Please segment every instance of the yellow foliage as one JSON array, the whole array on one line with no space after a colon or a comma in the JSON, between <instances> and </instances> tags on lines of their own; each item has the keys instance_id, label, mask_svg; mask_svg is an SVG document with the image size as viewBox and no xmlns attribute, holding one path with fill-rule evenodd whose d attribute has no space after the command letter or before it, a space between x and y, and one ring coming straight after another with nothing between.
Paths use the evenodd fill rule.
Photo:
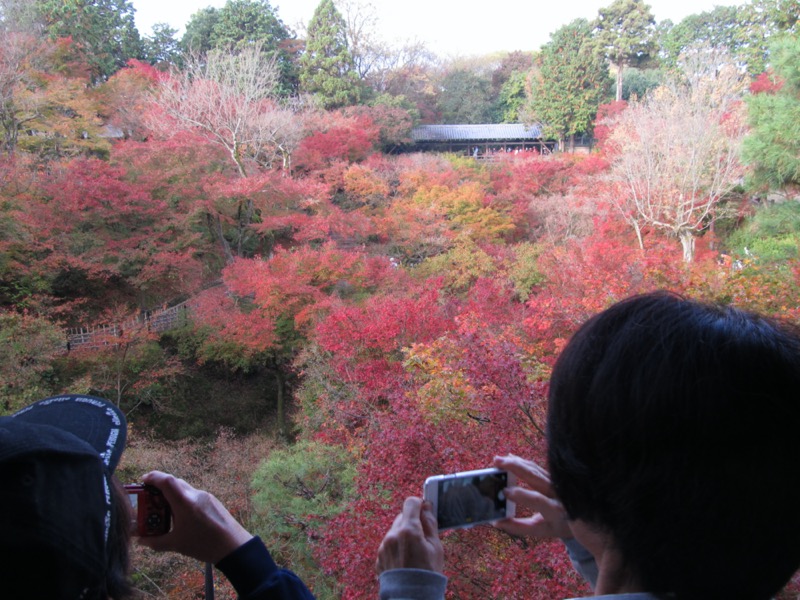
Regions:
<instances>
[{"instance_id":1,"label":"yellow foliage","mask_svg":"<svg viewBox=\"0 0 800 600\"><path fill-rule=\"evenodd\" d=\"M480 277L498 277L498 264L471 239L462 235L457 241L455 247L445 253L427 259L416 268L415 273L423 277L443 276L445 287L454 292L465 292Z\"/></svg>"},{"instance_id":2,"label":"yellow foliage","mask_svg":"<svg viewBox=\"0 0 800 600\"><path fill-rule=\"evenodd\" d=\"M348 196L356 200L363 202L374 201L384 199L390 194L389 185L372 170L360 164L353 164L347 170L344 175L344 189Z\"/></svg>"},{"instance_id":3,"label":"yellow foliage","mask_svg":"<svg viewBox=\"0 0 800 600\"><path fill-rule=\"evenodd\" d=\"M454 228L465 231L474 239L480 241L496 240L516 228L510 215L486 203L486 194L481 184L477 182L468 182L455 187L441 185L423 186L418 188L412 199L414 203L424 206L448 219Z\"/></svg>"},{"instance_id":4,"label":"yellow foliage","mask_svg":"<svg viewBox=\"0 0 800 600\"><path fill-rule=\"evenodd\" d=\"M404 350L405 358L403 365L405 369L421 382L415 393L415 400L421 413L434 422L440 422L444 420L456 420L466 422L470 399L477 392L469 383L464 373L451 367L446 355L454 350L448 339L443 337L430 344L416 344Z\"/></svg>"}]
</instances>

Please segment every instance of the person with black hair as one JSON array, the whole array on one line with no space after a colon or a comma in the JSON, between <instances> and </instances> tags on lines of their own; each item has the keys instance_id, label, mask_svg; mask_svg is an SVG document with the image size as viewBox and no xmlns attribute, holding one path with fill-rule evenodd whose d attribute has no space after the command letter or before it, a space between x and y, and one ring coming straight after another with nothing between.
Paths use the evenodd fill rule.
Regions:
<instances>
[{"instance_id":1,"label":"person with black hair","mask_svg":"<svg viewBox=\"0 0 800 600\"><path fill-rule=\"evenodd\" d=\"M117 407L99 397L69 395L42 400L8 417L0 418L0 545L0 587L8 598L89 599L113 598L119 600L130 596L128 546L130 523L126 497L113 476L126 443L126 419Z\"/></svg>"},{"instance_id":2,"label":"person with black hair","mask_svg":"<svg viewBox=\"0 0 800 600\"><path fill-rule=\"evenodd\" d=\"M57 600L124 600L134 594L128 576L132 511L127 495L114 474L126 445L127 427L124 414L113 404L96 396L66 395L45 399L0 420L0 587L3 597ZM170 475L154 471L144 476L144 482L159 489L172 507L173 525L169 534L141 539L142 543L158 550L172 550L217 565L244 600L279 598L306 600L314 598L296 574L277 567L263 543L244 529L215 497Z\"/></svg>"},{"instance_id":3,"label":"person with black hair","mask_svg":"<svg viewBox=\"0 0 800 600\"><path fill-rule=\"evenodd\" d=\"M662 291L626 299L588 320L570 340L555 364L550 384L547 435L549 470L515 456L497 457L494 465L515 472L530 488L509 488L506 496L534 512L533 517L502 520L497 526L512 534L563 538L576 568L592 583L594 594L617 598L734 598L766 600L777 594L800 566L800 354L800 333L792 326L737 309L701 303ZM431 511L419 498L410 498L380 546L377 563L381 581L381 598L433 599L444 596L443 553Z\"/></svg>"}]
</instances>

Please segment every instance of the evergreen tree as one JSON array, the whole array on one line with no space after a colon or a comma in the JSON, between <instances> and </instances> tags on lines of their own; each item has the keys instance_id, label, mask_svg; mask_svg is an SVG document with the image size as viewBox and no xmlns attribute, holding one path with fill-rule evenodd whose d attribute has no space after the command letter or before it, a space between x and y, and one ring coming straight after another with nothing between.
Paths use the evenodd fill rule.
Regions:
<instances>
[{"instance_id":1,"label":"evergreen tree","mask_svg":"<svg viewBox=\"0 0 800 600\"><path fill-rule=\"evenodd\" d=\"M648 5L642 0L615 0L610 6L600 9L594 24L594 30L597 47L617 69L616 100L622 100L623 70L629 66L639 66L645 63L655 51L654 37L655 31L655 20Z\"/></svg>"},{"instance_id":2,"label":"evergreen tree","mask_svg":"<svg viewBox=\"0 0 800 600\"><path fill-rule=\"evenodd\" d=\"M665 24L659 23L660 34L659 41L662 61L668 68L678 68L679 58L684 52L693 47L725 47L732 55L736 55L740 45L744 42L740 36L737 14L739 7L729 6L716 6L713 10L696 14L689 15L674 26L670 21Z\"/></svg>"},{"instance_id":3,"label":"evergreen tree","mask_svg":"<svg viewBox=\"0 0 800 600\"><path fill-rule=\"evenodd\" d=\"M800 31L800 3L796 0L753 0L740 7L737 13L738 21L737 31L739 44L736 54L743 64L747 65L749 73L754 77L767 69L772 62L770 55L771 46L784 34L797 36Z\"/></svg>"},{"instance_id":4,"label":"evergreen tree","mask_svg":"<svg viewBox=\"0 0 800 600\"><path fill-rule=\"evenodd\" d=\"M498 67L492 70L491 76L492 92L492 116L490 122L497 123L520 123L520 109L524 106L526 99L526 79L533 63L533 54L514 51L505 56Z\"/></svg>"},{"instance_id":5,"label":"evergreen tree","mask_svg":"<svg viewBox=\"0 0 800 600\"><path fill-rule=\"evenodd\" d=\"M276 9L271 6L268 0L228 0L223 8L219 10L217 19L212 29L210 43L213 48L231 47L248 45L260 42L264 47L277 50L281 42L289 38L290 34L287 28L277 15Z\"/></svg>"},{"instance_id":6,"label":"evergreen tree","mask_svg":"<svg viewBox=\"0 0 800 600\"><path fill-rule=\"evenodd\" d=\"M747 99L751 132L744 142L743 159L753 167L751 183L754 187L764 189L777 189L792 185L800 185L800 36L786 36L774 46L772 58L776 77L772 83L757 81L754 86L758 92Z\"/></svg>"},{"instance_id":7,"label":"evergreen tree","mask_svg":"<svg viewBox=\"0 0 800 600\"><path fill-rule=\"evenodd\" d=\"M212 34L214 27L219 19L219 9L209 6L194 13L186 25L185 31L180 43L182 49L184 53L196 55L204 55L209 51L213 49L212 42Z\"/></svg>"},{"instance_id":8,"label":"evergreen tree","mask_svg":"<svg viewBox=\"0 0 800 600\"><path fill-rule=\"evenodd\" d=\"M308 28L305 52L300 60L300 82L302 90L315 96L324 108L329 109L356 104L360 100L361 86L355 68L353 59L348 47L345 22L341 14L336 8L332 0L322 0L315 11Z\"/></svg>"},{"instance_id":9,"label":"evergreen tree","mask_svg":"<svg viewBox=\"0 0 800 600\"><path fill-rule=\"evenodd\" d=\"M164 63L173 64L180 64L182 60L182 53L180 49L180 45L176 37L177 30L173 28L167 23L155 23L152 28L152 35L146 36L144 41L146 58L152 64Z\"/></svg>"},{"instance_id":10,"label":"evergreen tree","mask_svg":"<svg viewBox=\"0 0 800 600\"><path fill-rule=\"evenodd\" d=\"M477 124L491 122L492 118L491 84L488 78L481 76L470 70L458 68L447 72L440 82L440 92L436 103L437 109L441 116L441 122L449 124Z\"/></svg>"},{"instance_id":11,"label":"evergreen tree","mask_svg":"<svg viewBox=\"0 0 800 600\"><path fill-rule=\"evenodd\" d=\"M769 46L775 38L784 32L797 33L800 14L800 4L795 0L752 0L741 6L718 6L710 11L688 16L675 26L669 23L660 36L661 56L665 64L670 67L677 67L681 54L698 47L724 47L752 77L764 71L769 62Z\"/></svg>"},{"instance_id":12,"label":"evergreen tree","mask_svg":"<svg viewBox=\"0 0 800 600\"><path fill-rule=\"evenodd\" d=\"M297 91L297 67L285 47L293 35L277 15L276 9L271 6L268 0L228 0L222 8L218 9L210 7L199 11L191 17L181 42L184 51L203 56L211 50L239 51L256 43L270 57L276 59L280 74L279 95L289 95Z\"/></svg>"},{"instance_id":13,"label":"evergreen tree","mask_svg":"<svg viewBox=\"0 0 800 600\"><path fill-rule=\"evenodd\" d=\"M122 67L132 58L144 59L144 47L134 21L135 10L130 0L37 0L37 11L47 33L52 38L71 37L77 46L84 52L86 59L92 70L93 80L105 80Z\"/></svg>"},{"instance_id":14,"label":"evergreen tree","mask_svg":"<svg viewBox=\"0 0 800 600\"><path fill-rule=\"evenodd\" d=\"M511 74L509 78L503 85L494 106L495 118L495 122L510 123L518 123L521 118L521 112L524 107L526 100L526 72L518 71Z\"/></svg>"},{"instance_id":15,"label":"evergreen tree","mask_svg":"<svg viewBox=\"0 0 800 600\"><path fill-rule=\"evenodd\" d=\"M623 83L622 99L626 101L644 98L651 91L661 86L667 78L668 72L663 69L646 69L630 68L626 73ZM612 89L611 93L613 96L614 92Z\"/></svg>"},{"instance_id":16,"label":"evergreen tree","mask_svg":"<svg viewBox=\"0 0 800 600\"><path fill-rule=\"evenodd\" d=\"M558 139L562 148L565 139L590 130L599 105L604 101L609 82L607 68L601 56L595 50L592 42L590 25L585 19L578 19L554 32L549 43L544 46L537 60L538 68L532 73L530 97L528 107L529 119L543 123L546 136Z\"/></svg>"}]
</instances>

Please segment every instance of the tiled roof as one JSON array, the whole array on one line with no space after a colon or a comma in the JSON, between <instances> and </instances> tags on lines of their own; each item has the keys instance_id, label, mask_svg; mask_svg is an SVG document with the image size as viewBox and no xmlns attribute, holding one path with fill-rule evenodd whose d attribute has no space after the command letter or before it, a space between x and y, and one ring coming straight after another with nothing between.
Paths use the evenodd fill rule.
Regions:
<instances>
[{"instance_id":1,"label":"tiled roof","mask_svg":"<svg viewBox=\"0 0 800 600\"><path fill-rule=\"evenodd\" d=\"M456 125L423 125L413 128L411 132L411 139L416 142L486 140L499 140L540 139L542 135L541 125L535 124L528 126L521 124L460 124Z\"/></svg>"}]
</instances>

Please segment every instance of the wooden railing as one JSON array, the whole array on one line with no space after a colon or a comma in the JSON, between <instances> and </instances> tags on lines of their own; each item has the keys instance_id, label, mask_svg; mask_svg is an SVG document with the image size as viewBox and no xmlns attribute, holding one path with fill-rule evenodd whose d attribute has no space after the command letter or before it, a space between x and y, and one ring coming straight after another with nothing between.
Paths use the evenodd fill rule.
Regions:
<instances>
[{"instance_id":1,"label":"wooden railing","mask_svg":"<svg viewBox=\"0 0 800 600\"><path fill-rule=\"evenodd\" d=\"M67 350L82 348L100 348L109 344L111 339L115 337L121 337L124 331L129 331L145 329L156 333L160 333L184 324L192 308L191 299L171 307L144 312L135 318L123 323L90 327L73 328L66 330Z\"/></svg>"}]
</instances>

